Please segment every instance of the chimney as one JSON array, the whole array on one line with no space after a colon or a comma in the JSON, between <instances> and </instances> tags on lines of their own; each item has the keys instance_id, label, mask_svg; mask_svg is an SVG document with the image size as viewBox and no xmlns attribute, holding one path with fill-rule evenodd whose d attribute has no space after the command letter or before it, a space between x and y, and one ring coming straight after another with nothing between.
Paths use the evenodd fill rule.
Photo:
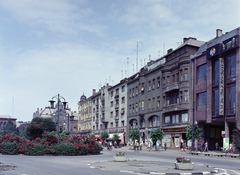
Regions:
<instances>
[{"instance_id":1,"label":"chimney","mask_svg":"<svg viewBox=\"0 0 240 175\"><path fill-rule=\"evenodd\" d=\"M93 96L96 92L96 89L93 89Z\"/></svg>"},{"instance_id":2,"label":"chimney","mask_svg":"<svg viewBox=\"0 0 240 175\"><path fill-rule=\"evenodd\" d=\"M167 52L168 54L172 52L173 50L171 47Z\"/></svg>"},{"instance_id":3,"label":"chimney","mask_svg":"<svg viewBox=\"0 0 240 175\"><path fill-rule=\"evenodd\" d=\"M223 34L221 29L217 29L216 32L216 38L221 37Z\"/></svg>"},{"instance_id":4,"label":"chimney","mask_svg":"<svg viewBox=\"0 0 240 175\"><path fill-rule=\"evenodd\" d=\"M188 42L188 38L183 38L183 42L184 44L187 40Z\"/></svg>"}]
</instances>

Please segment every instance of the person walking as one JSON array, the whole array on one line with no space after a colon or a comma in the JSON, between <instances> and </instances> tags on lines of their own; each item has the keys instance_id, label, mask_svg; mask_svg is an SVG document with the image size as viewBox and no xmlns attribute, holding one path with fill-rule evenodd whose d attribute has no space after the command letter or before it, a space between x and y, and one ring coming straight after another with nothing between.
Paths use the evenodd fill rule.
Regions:
<instances>
[{"instance_id":1,"label":"person walking","mask_svg":"<svg viewBox=\"0 0 240 175\"><path fill-rule=\"evenodd\" d=\"M208 151L208 142L206 140L205 147L204 151Z\"/></svg>"},{"instance_id":2,"label":"person walking","mask_svg":"<svg viewBox=\"0 0 240 175\"><path fill-rule=\"evenodd\" d=\"M151 142L149 140L148 145L148 149L150 153L151 150Z\"/></svg>"},{"instance_id":3,"label":"person walking","mask_svg":"<svg viewBox=\"0 0 240 175\"><path fill-rule=\"evenodd\" d=\"M215 145L216 150L218 150L219 144L218 146L218 142L216 142Z\"/></svg>"},{"instance_id":4,"label":"person walking","mask_svg":"<svg viewBox=\"0 0 240 175\"><path fill-rule=\"evenodd\" d=\"M202 148L202 152L203 152L205 148L204 141L202 141L202 146L201 144Z\"/></svg>"},{"instance_id":5,"label":"person walking","mask_svg":"<svg viewBox=\"0 0 240 175\"><path fill-rule=\"evenodd\" d=\"M167 145L168 144L164 143L164 148L166 152L167 146Z\"/></svg>"},{"instance_id":6,"label":"person walking","mask_svg":"<svg viewBox=\"0 0 240 175\"><path fill-rule=\"evenodd\" d=\"M180 148L182 152L183 150L183 142L181 140Z\"/></svg>"}]
</instances>

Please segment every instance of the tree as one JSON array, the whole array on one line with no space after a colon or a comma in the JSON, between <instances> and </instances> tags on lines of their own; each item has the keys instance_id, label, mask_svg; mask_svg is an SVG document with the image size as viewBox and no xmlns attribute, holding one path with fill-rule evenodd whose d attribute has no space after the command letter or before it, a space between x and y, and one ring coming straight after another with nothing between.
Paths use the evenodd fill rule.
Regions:
<instances>
[{"instance_id":1,"label":"tree","mask_svg":"<svg viewBox=\"0 0 240 175\"><path fill-rule=\"evenodd\" d=\"M159 128L158 128L151 130L150 137L153 143L154 146L155 144L155 149L157 149L156 144L156 143L159 139L161 141L162 140L164 136L164 132Z\"/></svg>"},{"instance_id":2,"label":"tree","mask_svg":"<svg viewBox=\"0 0 240 175\"><path fill-rule=\"evenodd\" d=\"M50 118L45 118L41 121L40 125L41 123L42 132L43 134L46 130L47 132L56 131L56 126L55 122L52 122L54 121Z\"/></svg>"},{"instance_id":3,"label":"tree","mask_svg":"<svg viewBox=\"0 0 240 175\"><path fill-rule=\"evenodd\" d=\"M109 133L108 135L107 131L103 131L101 134L101 138L104 142L108 137L109 139Z\"/></svg>"},{"instance_id":4,"label":"tree","mask_svg":"<svg viewBox=\"0 0 240 175\"><path fill-rule=\"evenodd\" d=\"M91 134L90 133L89 138L94 138L96 136L93 134Z\"/></svg>"},{"instance_id":5,"label":"tree","mask_svg":"<svg viewBox=\"0 0 240 175\"><path fill-rule=\"evenodd\" d=\"M194 141L199 139L201 137L202 131L201 133L202 128L199 128L197 124L194 124L194 138L195 140ZM189 125L187 128L187 133L186 134L187 140L192 140L192 125Z\"/></svg>"},{"instance_id":6,"label":"tree","mask_svg":"<svg viewBox=\"0 0 240 175\"><path fill-rule=\"evenodd\" d=\"M8 119L6 124L3 128L4 132L3 131L4 135L7 134L15 134L13 135L17 134L17 131L16 126L12 121L11 119Z\"/></svg>"},{"instance_id":7,"label":"tree","mask_svg":"<svg viewBox=\"0 0 240 175\"><path fill-rule=\"evenodd\" d=\"M19 132L19 136L25 138L27 138L27 127L23 126L22 126Z\"/></svg>"},{"instance_id":8,"label":"tree","mask_svg":"<svg viewBox=\"0 0 240 175\"><path fill-rule=\"evenodd\" d=\"M139 140L141 135L141 132L138 130L130 130L128 134L128 137L133 140L133 144L135 140Z\"/></svg>"},{"instance_id":9,"label":"tree","mask_svg":"<svg viewBox=\"0 0 240 175\"><path fill-rule=\"evenodd\" d=\"M117 141L116 142L119 140L120 136L117 134L113 134L113 141Z\"/></svg>"}]
</instances>

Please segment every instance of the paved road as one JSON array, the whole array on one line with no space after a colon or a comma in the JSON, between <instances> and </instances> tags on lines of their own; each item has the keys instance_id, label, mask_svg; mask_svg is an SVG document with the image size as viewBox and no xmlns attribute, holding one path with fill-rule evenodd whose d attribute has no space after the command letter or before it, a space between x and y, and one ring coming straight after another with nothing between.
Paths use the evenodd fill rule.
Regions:
<instances>
[{"instance_id":1,"label":"paved road","mask_svg":"<svg viewBox=\"0 0 240 175\"><path fill-rule=\"evenodd\" d=\"M100 175L107 175L114 174L118 175L127 174L133 174L129 171L124 171L124 168L130 168L130 170L138 170L133 173L137 172L144 174L151 172L149 171L144 171L149 167L151 171L158 172L160 166L160 171L163 172L167 169L170 169L174 171L174 164L176 157L182 156L192 159L195 164L195 170L203 170L201 171L211 170L214 168L219 168L219 172L216 174L240 174L240 160L231 158L222 158L197 156L193 156L184 152L181 152L177 150L167 150L166 152L162 150L157 152L150 152L144 151L138 152L131 150L127 148L123 148L119 149L115 149L111 151L103 150L101 154L97 155L79 156L35 156L13 155L14 156L6 155L0 155L0 162L4 164L0 164L0 175L42 175L46 174L55 175L69 174ZM125 164L117 165L117 163L113 161L113 156L119 151L124 151L128 157L129 161L127 165ZM4 169L8 171L3 171Z\"/></svg>"}]
</instances>

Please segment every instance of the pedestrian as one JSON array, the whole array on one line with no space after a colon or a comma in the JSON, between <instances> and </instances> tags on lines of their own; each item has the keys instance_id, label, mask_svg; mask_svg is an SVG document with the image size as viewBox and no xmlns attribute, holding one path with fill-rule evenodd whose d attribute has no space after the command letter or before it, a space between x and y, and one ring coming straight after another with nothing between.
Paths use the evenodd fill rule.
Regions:
<instances>
[{"instance_id":1,"label":"pedestrian","mask_svg":"<svg viewBox=\"0 0 240 175\"><path fill-rule=\"evenodd\" d=\"M234 143L232 142L230 149L231 149L231 153L234 153L235 152Z\"/></svg>"},{"instance_id":2,"label":"pedestrian","mask_svg":"<svg viewBox=\"0 0 240 175\"><path fill-rule=\"evenodd\" d=\"M184 140L183 146L183 150L185 153L186 149L186 144Z\"/></svg>"},{"instance_id":3,"label":"pedestrian","mask_svg":"<svg viewBox=\"0 0 240 175\"><path fill-rule=\"evenodd\" d=\"M202 148L202 152L203 152L205 148L204 141L202 139L202 146L201 144Z\"/></svg>"},{"instance_id":4,"label":"pedestrian","mask_svg":"<svg viewBox=\"0 0 240 175\"><path fill-rule=\"evenodd\" d=\"M168 144L164 143L164 148L166 152L167 146L167 145Z\"/></svg>"},{"instance_id":5,"label":"pedestrian","mask_svg":"<svg viewBox=\"0 0 240 175\"><path fill-rule=\"evenodd\" d=\"M183 145L182 140L180 146L181 151L183 151Z\"/></svg>"},{"instance_id":6,"label":"pedestrian","mask_svg":"<svg viewBox=\"0 0 240 175\"><path fill-rule=\"evenodd\" d=\"M142 150L142 142L140 142L140 150Z\"/></svg>"},{"instance_id":7,"label":"pedestrian","mask_svg":"<svg viewBox=\"0 0 240 175\"><path fill-rule=\"evenodd\" d=\"M136 151L139 150L139 142L137 140L136 145Z\"/></svg>"},{"instance_id":8,"label":"pedestrian","mask_svg":"<svg viewBox=\"0 0 240 175\"><path fill-rule=\"evenodd\" d=\"M205 150L203 151L208 151L208 142L206 140L205 145Z\"/></svg>"},{"instance_id":9,"label":"pedestrian","mask_svg":"<svg viewBox=\"0 0 240 175\"><path fill-rule=\"evenodd\" d=\"M148 149L150 153L151 150L151 142L149 140L148 145Z\"/></svg>"},{"instance_id":10,"label":"pedestrian","mask_svg":"<svg viewBox=\"0 0 240 175\"><path fill-rule=\"evenodd\" d=\"M218 142L216 142L215 145L216 150L218 150L219 144L218 146Z\"/></svg>"}]
</instances>

